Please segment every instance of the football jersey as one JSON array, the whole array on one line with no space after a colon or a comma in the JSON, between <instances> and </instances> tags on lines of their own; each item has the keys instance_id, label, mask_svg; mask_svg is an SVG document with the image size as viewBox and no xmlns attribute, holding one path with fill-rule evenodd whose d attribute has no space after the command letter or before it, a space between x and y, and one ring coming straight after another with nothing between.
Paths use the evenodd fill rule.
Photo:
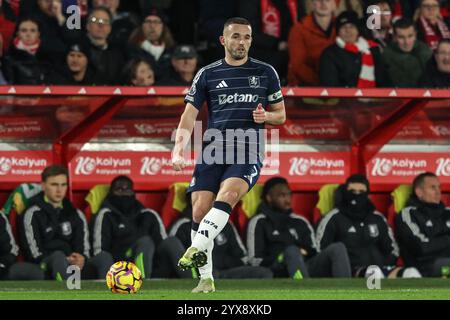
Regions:
<instances>
[{"instance_id":1,"label":"football jersey","mask_svg":"<svg viewBox=\"0 0 450 320\"><path fill-rule=\"evenodd\" d=\"M250 57L244 65L236 66L229 65L223 58L200 69L194 78L192 85L185 98L185 102L190 103L200 111L205 101L208 107L208 129L215 129L221 132L224 140L229 147L232 142L235 147L245 147L248 153L249 139L226 139L227 130L232 132L237 129L247 130L252 129L257 133L264 128L264 124L256 124L253 119L253 112L260 102L265 110L268 105L277 103L283 100L279 78L274 68L268 64ZM257 143L262 148L263 142L258 134Z\"/></svg>"}]
</instances>

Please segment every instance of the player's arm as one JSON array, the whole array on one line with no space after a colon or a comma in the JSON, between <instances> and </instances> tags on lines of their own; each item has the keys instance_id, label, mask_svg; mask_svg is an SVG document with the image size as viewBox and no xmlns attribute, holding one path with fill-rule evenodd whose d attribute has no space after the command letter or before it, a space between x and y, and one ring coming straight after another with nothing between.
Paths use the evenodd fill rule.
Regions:
<instances>
[{"instance_id":1,"label":"player's arm","mask_svg":"<svg viewBox=\"0 0 450 320\"><path fill-rule=\"evenodd\" d=\"M273 104L270 104L269 111L265 111L262 107L262 104L258 104L257 108L253 112L253 118L256 123L267 123L273 125L280 125L284 123L286 119L286 115L285 111L284 100Z\"/></svg>"},{"instance_id":2,"label":"player's arm","mask_svg":"<svg viewBox=\"0 0 450 320\"><path fill-rule=\"evenodd\" d=\"M187 103L184 111L181 117L176 133L175 144L172 155L172 161L174 170L179 171L185 167L184 155L184 151L186 147L192 133L199 110L192 105L191 103Z\"/></svg>"}]
</instances>

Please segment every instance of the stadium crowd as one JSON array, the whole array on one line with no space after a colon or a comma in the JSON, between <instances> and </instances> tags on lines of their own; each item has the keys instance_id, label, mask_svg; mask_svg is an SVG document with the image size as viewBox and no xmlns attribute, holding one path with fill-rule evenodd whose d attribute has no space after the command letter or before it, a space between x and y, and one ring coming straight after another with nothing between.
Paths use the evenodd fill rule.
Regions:
<instances>
[{"instance_id":1,"label":"stadium crowd","mask_svg":"<svg viewBox=\"0 0 450 320\"><path fill-rule=\"evenodd\" d=\"M283 85L296 86L376 87L450 87L450 3L444 0L253 0L246 1L194 0L138 1L98 0L1 0L0 5L0 26L2 63L0 83L31 85L45 84L60 85L121 85L144 86L156 85L189 86L196 71L201 67L222 58L223 50L218 40L225 20L233 16L243 16L253 24L253 44L249 55L275 66ZM75 4L79 7L79 20L66 8ZM374 4L382 11L375 13L366 9Z\"/></svg>"}]
</instances>

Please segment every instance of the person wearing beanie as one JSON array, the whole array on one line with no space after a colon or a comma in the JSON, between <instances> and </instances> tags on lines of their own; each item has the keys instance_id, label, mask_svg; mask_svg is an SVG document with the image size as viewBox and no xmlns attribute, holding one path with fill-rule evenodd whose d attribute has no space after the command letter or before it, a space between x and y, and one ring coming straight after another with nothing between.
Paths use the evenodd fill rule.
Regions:
<instances>
[{"instance_id":1,"label":"person wearing beanie","mask_svg":"<svg viewBox=\"0 0 450 320\"><path fill-rule=\"evenodd\" d=\"M262 201L255 216L249 221L247 228L247 246L249 254L249 259L252 265L267 267L271 269L276 277L287 277L295 279L314 277L351 277L350 264L346 248L342 243L336 243L319 252L316 242L314 231L308 220L293 212L291 208L291 192L287 180L281 177L275 177L268 180L264 185L262 195Z\"/></svg>"},{"instance_id":2,"label":"person wearing beanie","mask_svg":"<svg viewBox=\"0 0 450 320\"><path fill-rule=\"evenodd\" d=\"M367 277L374 275L380 278L386 277L393 278L399 277L408 278L421 276L418 270L413 267L397 267L396 263L399 256L399 249L392 230L383 214L378 211L369 198L370 185L366 177L360 174L356 174L349 177L344 184L339 186L335 194L335 208L325 215L319 222L317 230L317 243L320 250L324 250L330 245L337 242L343 243L347 249L349 255L353 277Z\"/></svg>"},{"instance_id":3,"label":"person wearing beanie","mask_svg":"<svg viewBox=\"0 0 450 320\"><path fill-rule=\"evenodd\" d=\"M361 36L360 22L356 13L352 11L343 11L336 19L335 23L337 36L335 43L325 49L321 55L319 71L320 77L320 85L331 87L351 87L364 88L385 87L390 86L391 82L387 74L380 49L376 43Z\"/></svg>"},{"instance_id":4,"label":"person wearing beanie","mask_svg":"<svg viewBox=\"0 0 450 320\"><path fill-rule=\"evenodd\" d=\"M48 81L49 84L60 85L99 85L106 84L106 80L101 78L101 74L97 73L95 66L92 66L89 47L83 42L74 42L69 47L66 56L65 63L60 70L53 72Z\"/></svg>"},{"instance_id":5,"label":"person wearing beanie","mask_svg":"<svg viewBox=\"0 0 450 320\"><path fill-rule=\"evenodd\" d=\"M405 265L418 268L423 275L429 277L448 277L450 270L450 208L446 208L442 201L441 186L438 178L434 173L428 172L417 175L412 184L412 193L405 208L395 217L396 233L399 240L400 248Z\"/></svg>"}]
</instances>

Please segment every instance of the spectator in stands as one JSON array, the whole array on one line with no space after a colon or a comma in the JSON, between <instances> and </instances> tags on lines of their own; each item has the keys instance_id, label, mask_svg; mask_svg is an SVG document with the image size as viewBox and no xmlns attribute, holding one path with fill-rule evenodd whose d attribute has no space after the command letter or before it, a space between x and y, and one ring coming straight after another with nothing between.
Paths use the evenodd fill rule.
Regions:
<instances>
[{"instance_id":1,"label":"spectator in stands","mask_svg":"<svg viewBox=\"0 0 450 320\"><path fill-rule=\"evenodd\" d=\"M351 11L347 11L340 14L336 19L336 43L330 46L323 51L320 60L320 83L322 86L335 87L355 87L359 88L382 87L390 86L391 82L387 75L385 65L381 53L377 44L360 36L360 26L358 18L355 12Z\"/></svg>"},{"instance_id":2,"label":"spectator in stands","mask_svg":"<svg viewBox=\"0 0 450 320\"><path fill-rule=\"evenodd\" d=\"M319 222L317 230L317 241L319 248L323 250L335 242L343 243L347 249L350 259L352 274L356 277L366 277L373 273L380 277L420 277L419 272L414 268L404 268L396 267L396 263L399 256L399 250L392 231L385 218L375 207L368 197L369 189L369 182L364 175L356 174L349 177L344 184L339 187L335 194L335 208L324 216Z\"/></svg>"},{"instance_id":3,"label":"spectator in stands","mask_svg":"<svg viewBox=\"0 0 450 320\"><path fill-rule=\"evenodd\" d=\"M88 85L88 86L106 83L106 80L100 78L101 75L96 73L96 68L91 63L89 48L85 42L80 42L70 45L67 54L65 63L60 71L54 71L47 83L57 85Z\"/></svg>"},{"instance_id":4,"label":"spectator in stands","mask_svg":"<svg viewBox=\"0 0 450 320\"><path fill-rule=\"evenodd\" d=\"M53 165L44 169L42 173L42 192L30 199L26 211L19 216L18 225L20 246L25 255L25 260L40 265L46 272L46 277L50 279L67 279L71 273L67 274L67 268L71 265L77 266L81 271L82 278L95 278L104 279L109 268L113 262L111 256L103 253L89 260L90 250L88 226L84 214L79 210L75 209L71 202L65 197L68 186L68 172L66 168L57 165Z\"/></svg>"},{"instance_id":5,"label":"spectator in stands","mask_svg":"<svg viewBox=\"0 0 450 320\"><path fill-rule=\"evenodd\" d=\"M414 180L412 187L412 193L405 208L395 217L396 231L405 265L417 267L424 276L429 276L433 277L442 276L448 276L450 268L450 209L445 207L441 200L441 186L437 176L429 171L418 175Z\"/></svg>"},{"instance_id":6,"label":"spectator in stands","mask_svg":"<svg viewBox=\"0 0 450 320\"><path fill-rule=\"evenodd\" d=\"M13 38L16 26L16 18L13 13L8 3L6 3L2 0L0 2L0 34L3 39L3 45L2 49L3 55L6 53L10 46Z\"/></svg>"},{"instance_id":7,"label":"spectator in stands","mask_svg":"<svg viewBox=\"0 0 450 320\"><path fill-rule=\"evenodd\" d=\"M3 54L3 38L0 32L0 85L4 85L8 83L7 82L3 73L2 69L3 59L2 60Z\"/></svg>"},{"instance_id":8,"label":"spectator in stands","mask_svg":"<svg viewBox=\"0 0 450 320\"><path fill-rule=\"evenodd\" d=\"M133 49L132 56L143 58L149 61L154 68L157 78L163 77L170 69L170 60L175 43L173 39L170 31L166 23L166 19L162 12L155 9L144 19L141 26L134 30L130 37L129 41Z\"/></svg>"},{"instance_id":9,"label":"spectator in stands","mask_svg":"<svg viewBox=\"0 0 450 320\"><path fill-rule=\"evenodd\" d=\"M16 36L11 47L8 51L7 55L4 59L3 67L5 76L7 81L12 84L33 85L45 84L49 72L50 66L42 57L41 53L43 50L41 46L40 34L38 22L32 19L26 18L17 24Z\"/></svg>"},{"instance_id":10,"label":"spectator in stands","mask_svg":"<svg viewBox=\"0 0 450 320\"><path fill-rule=\"evenodd\" d=\"M450 88L450 39L444 39L440 41L440 42L433 56L429 61L423 74L419 82L419 87L432 88Z\"/></svg>"},{"instance_id":11,"label":"spectator in stands","mask_svg":"<svg viewBox=\"0 0 450 320\"><path fill-rule=\"evenodd\" d=\"M362 0L337 0L337 6L336 13L335 11L336 16L346 11L354 11L357 15L360 20L364 17L364 6L362 2Z\"/></svg>"},{"instance_id":12,"label":"spectator in stands","mask_svg":"<svg viewBox=\"0 0 450 320\"><path fill-rule=\"evenodd\" d=\"M186 278L191 278L191 273L187 271L182 271L177 268L178 259L184 252L183 244L176 238L167 236L163 223L158 213L151 209L144 207L136 198L132 180L126 176L117 176L112 180L109 192L102 204L99 212L95 214L91 227L92 232L93 252L95 256L104 252L110 253L115 261L123 260L134 261L143 274L143 278L157 277L162 278L170 277L175 274L179 277Z\"/></svg>"},{"instance_id":13,"label":"spectator in stands","mask_svg":"<svg viewBox=\"0 0 450 320\"><path fill-rule=\"evenodd\" d=\"M335 42L336 34L334 26L334 21L333 13L336 7L335 0L312 0L313 10L311 14L302 18L300 22L296 23L292 28L290 32L288 41L289 55L288 84L296 86L319 86L319 64L320 56L325 48L329 46Z\"/></svg>"},{"instance_id":14,"label":"spectator in stands","mask_svg":"<svg viewBox=\"0 0 450 320\"><path fill-rule=\"evenodd\" d=\"M139 86L151 86L155 84L155 75L151 65L147 60L140 58L136 58L129 61L124 68L123 73L124 81L126 85Z\"/></svg>"},{"instance_id":15,"label":"spectator in stands","mask_svg":"<svg viewBox=\"0 0 450 320\"><path fill-rule=\"evenodd\" d=\"M194 47L189 45L178 45L175 49L172 55L171 61L172 67L170 73L164 78L160 81L158 81L158 85L175 86L191 86L192 82L197 70L198 64L198 56L196 51Z\"/></svg>"},{"instance_id":16,"label":"spectator in stands","mask_svg":"<svg viewBox=\"0 0 450 320\"><path fill-rule=\"evenodd\" d=\"M247 250L242 242L241 238L233 224L229 221L223 230L214 240L213 259L213 274L214 278L272 278L273 274L271 270L267 268L258 266L251 266L248 259ZM180 214L180 218L172 224L169 235L176 237L181 241L186 250L191 244L192 204L188 196L188 205ZM201 274L203 268L199 268Z\"/></svg>"},{"instance_id":17,"label":"spectator in stands","mask_svg":"<svg viewBox=\"0 0 450 320\"><path fill-rule=\"evenodd\" d=\"M418 39L425 42L432 50L436 49L438 44L441 39L446 39L450 38L450 32L447 26L443 20L440 11L440 5L438 0L421 0L420 5L415 14L415 19L417 24L418 34Z\"/></svg>"},{"instance_id":18,"label":"spectator in stands","mask_svg":"<svg viewBox=\"0 0 450 320\"><path fill-rule=\"evenodd\" d=\"M257 211L256 215L249 221L247 229L247 247L249 251L249 258L252 265L270 267L276 276L288 276L295 279L300 279L304 277L351 277L350 265L346 249L340 242L319 252L317 247L313 228L307 220L293 212L291 208L291 191L285 178L275 177L268 180L264 185L262 195L262 202Z\"/></svg>"},{"instance_id":19,"label":"spectator in stands","mask_svg":"<svg viewBox=\"0 0 450 320\"><path fill-rule=\"evenodd\" d=\"M223 46L219 43L219 38L223 33L223 27L227 19L236 16L236 9L238 5L238 0L230 0L226 1L220 0L198 0L198 21L196 41L198 51L202 58L203 62L207 65L223 58Z\"/></svg>"},{"instance_id":20,"label":"spectator in stands","mask_svg":"<svg viewBox=\"0 0 450 320\"><path fill-rule=\"evenodd\" d=\"M413 21L411 20L403 18L396 21L394 25L394 41L390 43L383 53L383 57L387 67L388 73L394 87L407 88L417 87L419 79L424 71L428 61L432 55L432 52L426 44L419 40L417 40L415 27Z\"/></svg>"},{"instance_id":21,"label":"spectator in stands","mask_svg":"<svg viewBox=\"0 0 450 320\"><path fill-rule=\"evenodd\" d=\"M87 39L85 40L88 44L92 63L96 67L101 79L104 79L105 83L97 83L100 84L118 84L119 82L121 70L125 61L124 55L120 48L109 45L108 38L111 32L111 26L112 16L108 8L102 7L98 7L92 10L88 17L87 26Z\"/></svg>"},{"instance_id":22,"label":"spectator in stands","mask_svg":"<svg viewBox=\"0 0 450 320\"><path fill-rule=\"evenodd\" d=\"M249 20L252 26L252 46L249 54L253 57L261 60L273 66L277 70L282 86L287 82L288 54L288 39L289 33L293 25L297 23L302 15L301 9L303 8L302 1L296 0L291 1L281 0L270 0L264 1L256 0L238 1L238 15Z\"/></svg>"},{"instance_id":23,"label":"spectator in stands","mask_svg":"<svg viewBox=\"0 0 450 320\"><path fill-rule=\"evenodd\" d=\"M134 29L139 25L139 20L137 16L130 12L119 12L120 0L92 0L92 7L95 8L101 7L103 6L109 9L112 15L112 30L110 34L108 39L108 43L114 46L126 46L128 41L129 37Z\"/></svg>"},{"instance_id":24,"label":"spectator in stands","mask_svg":"<svg viewBox=\"0 0 450 320\"><path fill-rule=\"evenodd\" d=\"M372 4L379 7L380 12L372 13L371 11L366 18L366 22L369 17L374 14L379 15L379 19L380 25L375 27L371 26L369 30L367 23L363 23L364 29L364 37L369 40L372 40L376 42L384 49L392 40L393 36L393 9L390 0L378 0Z\"/></svg>"}]
</instances>

